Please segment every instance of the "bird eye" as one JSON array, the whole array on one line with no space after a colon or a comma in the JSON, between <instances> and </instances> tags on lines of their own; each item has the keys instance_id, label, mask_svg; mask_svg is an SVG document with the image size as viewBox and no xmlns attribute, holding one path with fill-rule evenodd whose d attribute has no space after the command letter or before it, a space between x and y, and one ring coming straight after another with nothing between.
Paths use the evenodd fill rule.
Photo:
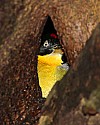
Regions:
<instances>
[{"instance_id":1,"label":"bird eye","mask_svg":"<svg viewBox=\"0 0 100 125\"><path fill-rule=\"evenodd\" d=\"M44 47L48 47L49 45L48 40L46 40L43 45Z\"/></svg>"}]
</instances>

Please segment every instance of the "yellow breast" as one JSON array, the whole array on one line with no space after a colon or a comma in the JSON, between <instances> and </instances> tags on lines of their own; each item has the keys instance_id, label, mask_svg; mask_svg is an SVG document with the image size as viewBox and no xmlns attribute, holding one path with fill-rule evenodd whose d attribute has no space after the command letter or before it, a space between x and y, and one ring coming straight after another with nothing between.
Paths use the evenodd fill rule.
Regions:
<instances>
[{"instance_id":1,"label":"yellow breast","mask_svg":"<svg viewBox=\"0 0 100 125\"><path fill-rule=\"evenodd\" d=\"M39 83L42 90L42 93L43 97L47 97L48 94L53 86L55 82L62 78L62 77L65 73L65 70L61 71L59 67L59 65L60 67L62 62L61 58L61 54L57 54L53 53L55 54L51 54L43 56L38 56L38 71Z\"/></svg>"}]
</instances>

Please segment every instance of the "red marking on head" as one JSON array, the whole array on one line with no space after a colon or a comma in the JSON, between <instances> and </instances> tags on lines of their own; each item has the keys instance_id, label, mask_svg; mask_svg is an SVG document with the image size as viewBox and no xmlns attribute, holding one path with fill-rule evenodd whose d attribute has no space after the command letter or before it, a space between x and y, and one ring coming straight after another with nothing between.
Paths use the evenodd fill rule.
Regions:
<instances>
[{"instance_id":1,"label":"red marking on head","mask_svg":"<svg viewBox=\"0 0 100 125\"><path fill-rule=\"evenodd\" d=\"M50 33L50 36L56 39L57 38L57 34L56 36L53 32L51 35Z\"/></svg>"}]
</instances>

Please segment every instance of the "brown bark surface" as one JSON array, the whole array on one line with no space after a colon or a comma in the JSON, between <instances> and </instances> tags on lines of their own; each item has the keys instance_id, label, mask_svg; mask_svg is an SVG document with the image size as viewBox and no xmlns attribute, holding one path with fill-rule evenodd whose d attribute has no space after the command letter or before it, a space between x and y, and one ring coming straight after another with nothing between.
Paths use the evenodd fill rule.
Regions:
<instances>
[{"instance_id":1,"label":"brown bark surface","mask_svg":"<svg viewBox=\"0 0 100 125\"><path fill-rule=\"evenodd\" d=\"M39 125L100 125L100 23L99 23L89 40L88 40L86 45L79 57L75 62L68 72L61 81L56 83L48 97L45 103L45 105L43 109L43 113L40 119L40 121Z\"/></svg>"},{"instance_id":2,"label":"brown bark surface","mask_svg":"<svg viewBox=\"0 0 100 125\"><path fill-rule=\"evenodd\" d=\"M38 83L37 72L37 55L36 57L38 50L38 43L40 35L40 29L43 21L41 13L40 15L36 14L35 10L34 9L37 3L27 3L28 1L25 3L25 9L18 16L16 20L17 24L14 28L13 34L12 32L6 39L6 30L4 30L6 40L3 41L1 46L0 47L0 98L0 124L12 125L33 124L37 123L38 120L40 116L40 111L42 106L44 102L44 99L42 99L42 95L41 90ZM41 19L42 20L38 21L37 20L41 15ZM33 15L32 16L31 11L33 11ZM39 13L40 9L36 12ZM31 9L31 4L32 4L32 8Z\"/></svg>"},{"instance_id":3,"label":"brown bark surface","mask_svg":"<svg viewBox=\"0 0 100 125\"><path fill-rule=\"evenodd\" d=\"M12 125L15 124L19 125L26 124L35 124L40 116L40 111L44 100L42 97L41 90L38 83L37 72L37 55L39 46L38 42L45 23L46 19L48 15L51 17L60 38L65 49L65 51L68 57L68 61L72 64L87 40L91 34L92 30L100 20L100 0L94 1L81 1L77 0L77 1L71 0L73 1L67 0L69 1L63 0L61 1L57 0L51 1L45 0L41 1L33 0L12 0L14 1L8 0L0 0L0 58L0 114L0 124Z\"/></svg>"},{"instance_id":4,"label":"brown bark surface","mask_svg":"<svg viewBox=\"0 0 100 125\"><path fill-rule=\"evenodd\" d=\"M9 1L5 0L4 1L0 1L0 18L1 16L0 23L1 27L0 34L0 39L4 41L3 38L5 38L15 32L14 29L15 31L17 26L18 27L20 28L16 30L20 30L21 34L23 34L22 31L22 30L26 32L25 30L26 26L28 31L29 29L30 33L33 29L32 28L28 29L29 25L33 26L36 18L39 25L40 25L41 19L42 21L44 17L48 15L52 18L52 20L60 38L64 45L65 51L69 59L69 62L72 64L87 40L91 34L92 29L94 29L97 24L100 20L100 12L99 14L100 8L100 2L99 0L93 1L95 0L87 1L71 0L65 1L67 0L58 1L60 0L48 1L47 0L39 1L39 2L35 0L34 1L26 0L16 0L12 1L8 0ZM36 23L35 27L37 25Z\"/></svg>"}]
</instances>

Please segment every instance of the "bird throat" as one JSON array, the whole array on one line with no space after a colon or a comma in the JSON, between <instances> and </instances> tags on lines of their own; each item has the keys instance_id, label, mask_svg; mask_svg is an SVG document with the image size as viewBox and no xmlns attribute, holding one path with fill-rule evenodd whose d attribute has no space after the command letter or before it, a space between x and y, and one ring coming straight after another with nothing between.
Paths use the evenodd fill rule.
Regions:
<instances>
[{"instance_id":1,"label":"bird throat","mask_svg":"<svg viewBox=\"0 0 100 125\"><path fill-rule=\"evenodd\" d=\"M38 55L38 70L39 84L42 90L42 93L43 97L47 97L48 94L55 83L58 79L57 76L57 67L61 66L62 61L61 59L62 55L58 53L50 53L52 54L42 56Z\"/></svg>"}]
</instances>

